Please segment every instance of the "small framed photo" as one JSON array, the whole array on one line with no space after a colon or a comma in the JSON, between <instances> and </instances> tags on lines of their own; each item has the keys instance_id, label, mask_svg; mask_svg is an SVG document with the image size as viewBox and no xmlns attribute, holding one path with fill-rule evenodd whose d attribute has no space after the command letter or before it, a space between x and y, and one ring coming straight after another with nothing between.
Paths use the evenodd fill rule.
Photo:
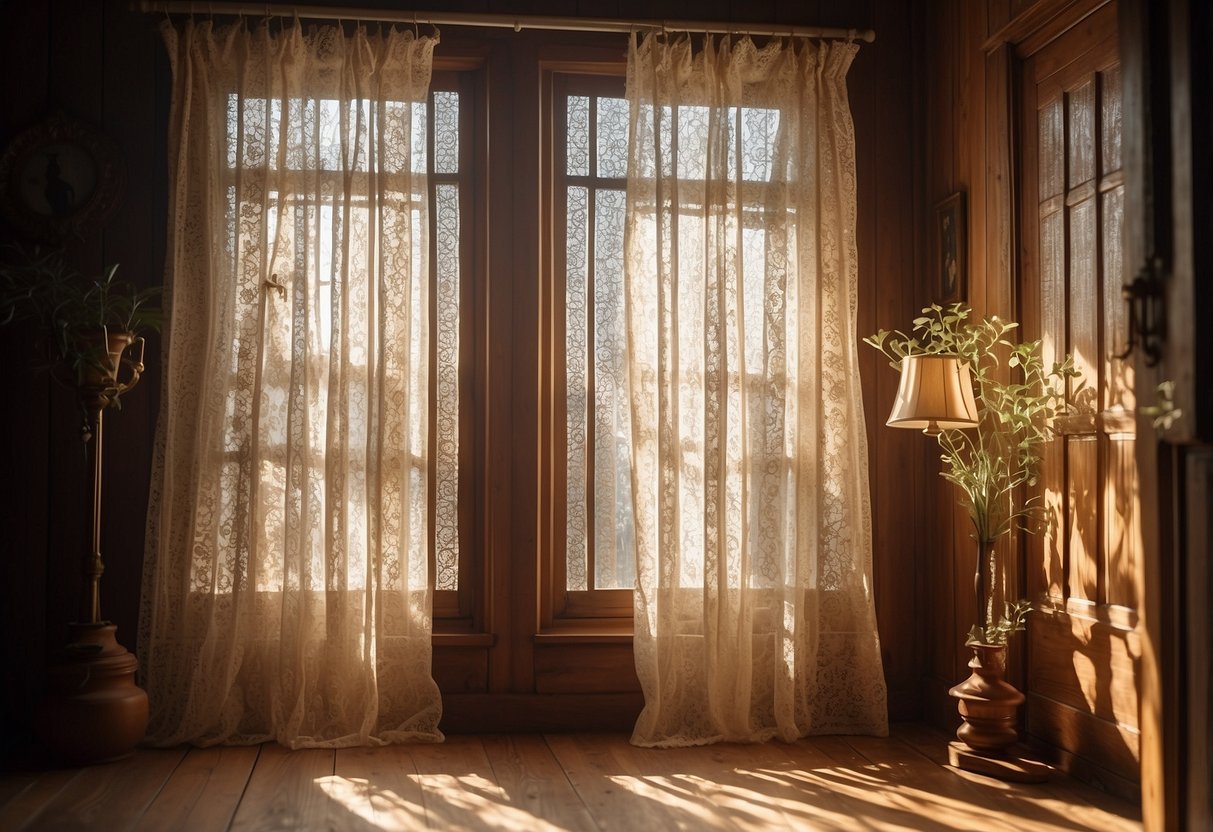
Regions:
<instances>
[{"instance_id":1,"label":"small framed photo","mask_svg":"<svg viewBox=\"0 0 1213 832\"><path fill-rule=\"evenodd\" d=\"M965 193L961 191L949 196L936 206L936 241L932 290L935 302L943 304L965 301L967 293L967 219Z\"/></svg>"},{"instance_id":2,"label":"small framed photo","mask_svg":"<svg viewBox=\"0 0 1213 832\"><path fill-rule=\"evenodd\" d=\"M58 112L16 136L0 156L0 209L12 225L28 236L41 241L58 243L102 222L115 205L124 183L124 173L117 147L101 132Z\"/></svg>"}]
</instances>

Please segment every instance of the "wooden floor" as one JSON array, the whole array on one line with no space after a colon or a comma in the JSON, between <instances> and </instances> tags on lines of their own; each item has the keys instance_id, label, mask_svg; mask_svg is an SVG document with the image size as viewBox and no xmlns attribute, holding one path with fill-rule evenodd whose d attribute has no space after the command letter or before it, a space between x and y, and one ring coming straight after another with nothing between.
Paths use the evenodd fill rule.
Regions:
<instances>
[{"instance_id":1,"label":"wooden floor","mask_svg":"<svg viewBox=\"0 0 1213 832\"><path fill-rule=\"evenodd\" d=\"M278 746L142 751L126 761L88 768L11 773L0 776L0 830L377 830L675 830L1016 830L1140 830L1138 809L1059 775L1052 783L1033 786L1012 785L946 767L946 736L921 727L898 725L891 739L820 737L794 744L722 745L680 750L652 750L630 747L625 736L608 734L450 736L443 745L289 751Z\"/></svg>"}]
</instances>

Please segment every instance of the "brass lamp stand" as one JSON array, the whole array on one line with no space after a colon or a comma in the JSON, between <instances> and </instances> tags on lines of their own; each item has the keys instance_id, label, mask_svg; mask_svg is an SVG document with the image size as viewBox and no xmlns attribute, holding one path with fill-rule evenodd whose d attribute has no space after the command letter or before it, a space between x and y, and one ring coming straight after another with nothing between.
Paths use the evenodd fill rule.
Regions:
<instances>
[{"instance_id":1,"label":"brass lamp stand","mask_svg":"<svg viewBox=\"0 0 1213 832\"><path fill-rule=\"evenodd\" d=\"M88 445L92 476L91 501L91 546L83 561L84 582L78 621L69 624L68 645L48 666L48 691L36 717L37 733L56 754L68 762L82 764L104 762L129 756L145 733L148 717L148 695L133 682L138 660L115 640L116 626L100 618L100 579L104 571L101 547L103 432L103 412L116 398L136 386L143 370L144 339L125 332L101 331L106 347L104 358L81 370L77 383L78 393L85 415L82 437ZM120 382L117 375L124 365L130 372L130 378Z\"/></svg>"}]
</instances>

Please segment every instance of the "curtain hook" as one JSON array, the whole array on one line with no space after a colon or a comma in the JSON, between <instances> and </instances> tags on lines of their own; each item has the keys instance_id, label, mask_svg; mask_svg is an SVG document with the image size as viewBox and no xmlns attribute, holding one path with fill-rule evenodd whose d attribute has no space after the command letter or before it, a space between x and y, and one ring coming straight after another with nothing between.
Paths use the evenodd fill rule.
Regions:
<instances>
[{"instance_id":1,"label":"curtain hook","mask_svg":"<svg viewBox=\"0 0 1213 832\"><path fill-rule=\"evenodd\" d=\"M513 29L515 33L520 33L522 29L521 22L516 18L514 21Z\"/></svg>"},{"instance_id":2,"label":"curtain hook","mask_svg":"<svg viewBox=\"0 0 1213 832\"><path fill-rule=\"evenodd\" d=\"M847 44L852 44L855 39L857 34L857 30L852 28L853 29L848 29L847 40Z\"/></svg>"},{"instance_id":3,"label":"curtain hook","mask_svg":"<svg viewBox=\"0 0 1213 832\"><path fill-rule=\"evenodd\" d=\"M415 40L419 40L419 33L418 16L415 10L413 14L414 34Z\"/></svg>"}]
</instances>

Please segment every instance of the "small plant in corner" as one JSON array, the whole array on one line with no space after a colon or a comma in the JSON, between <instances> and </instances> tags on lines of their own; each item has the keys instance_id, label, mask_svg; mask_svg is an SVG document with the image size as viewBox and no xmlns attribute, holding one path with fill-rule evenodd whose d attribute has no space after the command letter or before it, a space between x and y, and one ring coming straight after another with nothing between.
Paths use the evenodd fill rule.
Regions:
<instances>
[{"instance_id":1,"label":"small plant in corner","mask_svg":"<svg viewBox=\"0 0 1213 832\"><path fill-rule=\"evenodd\" d=\"M913 323L912 334L883 330L863 340L889 357L891 365L900 370L903 357L916 354L957 356L968 365L978 409L978 424L974 430L942 429L936 437L941 448L942 476L960 490L961 502L972 521L978 548L977 579L980 623L968 631L968 644L1005 645L1010 636L1022 630L1031 605L1026 599L1007 604L1005 614L994 624L988 606L998 577L996 541L1016 528L1034 532L1043 516L1042 495L1024 493L1037 484L1043 447L1050 436L1049 421L1067 411L1066 387L1079 374L1070 355L1046 370L1038 341L1018 342L1011 337L1018 324L995 316L971 321L971 311L964 303L949 306L929 305ZM1072 398L1081 387L1081 383L1071 391Z\"/></svg>"}]
</instances>

